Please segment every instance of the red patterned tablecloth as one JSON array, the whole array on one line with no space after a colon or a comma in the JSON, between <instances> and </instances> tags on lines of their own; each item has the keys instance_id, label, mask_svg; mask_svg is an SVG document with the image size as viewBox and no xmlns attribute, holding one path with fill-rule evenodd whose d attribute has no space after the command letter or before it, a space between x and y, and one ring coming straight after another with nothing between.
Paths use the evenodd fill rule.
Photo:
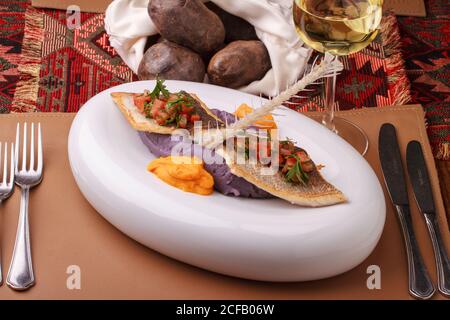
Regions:
<instances>
[{"instance_id":1,"label":"red patterned tablecloth","mask_svg":"<svg viewBox=\"0 0 450 320\"><path fill-rule=\"evenodd\" d=\"M425 0L427 14L426 18L412 17L398 17L400 29L402 52L405 61L406 71L411 83L411 94L413 103L421 103L425 107L428 125L428 134L435 156L439 159L450 160L450 2L446 0Z\"/></svg>"}]
</instances>

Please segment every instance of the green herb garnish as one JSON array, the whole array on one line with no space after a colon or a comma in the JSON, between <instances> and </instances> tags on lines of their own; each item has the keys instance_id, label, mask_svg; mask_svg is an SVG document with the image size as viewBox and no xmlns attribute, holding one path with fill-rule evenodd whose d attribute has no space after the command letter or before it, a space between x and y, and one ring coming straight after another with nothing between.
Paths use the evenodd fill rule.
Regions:
<instances>
[{"instance_id":1,"label":"green herb garnish","mask_svg":"<svg viewBox=\"0 0 450 320\"><path fill-rule=\"evenodd\" d=\"M160 79L157 79L156 81L156 85L152 92L151 91L150 96L152 99L158 98L162 94L166 99L169 98L170 94L170 92L169 92L164 84L164 80Z\"/></svg>"},{"instance_id":2,"label":"green herb garnish","mask_svg":"<svg viewBox=\"0 0 450 320\"><path fill-rule=\"evenodd\" d=\"M178 124L178 118L176 114L166 120L165 124L167 124L165 125L171 124L176 121Z\"/></svg>"},{"instance_id":3,"label":"green herb garnish","mask_svg":"<svg viewBox=\"0 0 450 320\"><path fill-rule=\"evenodd\" d=\"M147 118L152 118L151 113L152 108L153 106L153 102L145 102L144 105L144 113Z\"/></svg>"},{"instance_id":4,"label":"green herb garnish","mask_svg":"<svg viewBox=\"0 0 450 320\"><path fill-rule=\"evenodd\" d=\"M295 155L294 156L290 156L296 159L296 163L289 169L285 176L287 180L288 181L293 182L297 182L293 180L295 179L295 178L304 185L308 184L309 178L309 177L306 172L304 172L302 166L301 168L301 163L299 158Z\"/></svg>"},{"instance_id":5,"label":"green herb garnish","mask_svg":"<svg viewBox=\"0 0 450 320\"><path fill-rule=\"evenodd\" d=\"M169 108L170 108L177 105L181 103L184 103L186 107L192 106L192 101L187 100L186 97L183 96L175 100L167 102L166 107Z\"/></svg>"}]
</instances>

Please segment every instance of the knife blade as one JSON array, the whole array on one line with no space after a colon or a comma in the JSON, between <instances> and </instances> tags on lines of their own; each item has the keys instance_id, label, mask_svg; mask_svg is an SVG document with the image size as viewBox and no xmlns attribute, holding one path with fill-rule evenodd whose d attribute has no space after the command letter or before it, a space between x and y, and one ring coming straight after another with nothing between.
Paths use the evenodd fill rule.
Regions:
<instances>
[{"instance_id":1,"label":"knife blade","mask_svg":"<svg viewBox=\"0 0 450 320\"><path fill-rule=\"evenodd\" d=\"M432 189L425 160L420 142L416 141L410 141L407 147L407 168L417 204L425 219L432 242L435 259L438 278L438 290L446 296L450 296L450 261L442 238L437 220L435 207Z\"/></svg>"},{"instance_id":2,"label":"knife blade","mask_svg":"<svg viewBox=\"0 0 450 320\"><path fill-rule=\"evenodd\" d=\"M415 198L421 212L424 213L434 214L435 212L434 198L433 197L431 184L429 178L423 153L420 143L417 141L412 141L408 143L407 150L407 166L408 172L414 192Z\"/></svg>"},{"instance_id":3,"label":"knife blade","mask_svg":"<svg viewBox=\"0 0 450 320\"><path fill-rule=\"evenodd\" d=\"M408 197L400 152L397 140L396 132L394 126L390 124L385 124L380 128L379 143L379 155L386 185L393 203L396 205L409 205Z\"/></svg>"},{"instance_id":4,"label":"knife blade","mask_svg":"<svg viewBox=\"0 0 450 320\"><path fill-rule=\"evenodd\" d=\"M432 283L420 252L414 231L411 217L408 197L400 150L395 127L389 123L382 124L379 134L379 157L386 186L393 204L394 204L401 227L402 231L407 255L408 269L408 285L410 294L415 298L424 299L430 298L434 294L435 289Z\"/></svg>"}]
</instances>

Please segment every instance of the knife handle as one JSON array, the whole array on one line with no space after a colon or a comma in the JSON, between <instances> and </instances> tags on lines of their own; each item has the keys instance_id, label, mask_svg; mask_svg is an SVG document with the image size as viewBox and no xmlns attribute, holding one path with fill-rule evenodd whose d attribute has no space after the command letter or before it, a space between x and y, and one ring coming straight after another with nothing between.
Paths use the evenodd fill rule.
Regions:
<instances>
[{"instance_id":1,"label":"knife handle","mask_svg":"<svg viewBox=\"0 0 450 320\"><path fill-rule=\"evenodd\" d=\"M438 279L438 290L444 295L450 297L450 262L440 231L435 214L429 213L425 213L424 215L431 239L435 256Z\"/></svg>"},{"instance_id":2,"label":"knife handle","mask_svg":"<svg viewBox=\"0 0 450 320\"><path fill-rule=\"evenodd\" d=\"M408 262L409 282L409 292L413 297L421 299L427 299L431 298L435 291L434 287L422 258L414 232L409 207L405 205L396 205L396 208L403 233L406 249Z\"/></svg>"}]
</instances>

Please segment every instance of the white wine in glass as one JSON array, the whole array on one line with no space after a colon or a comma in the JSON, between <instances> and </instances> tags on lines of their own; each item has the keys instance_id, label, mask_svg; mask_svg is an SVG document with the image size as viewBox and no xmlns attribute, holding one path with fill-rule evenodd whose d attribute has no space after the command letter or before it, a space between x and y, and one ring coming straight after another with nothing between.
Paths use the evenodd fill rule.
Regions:
<instances>
[{"instance_id":1,"label":"white wine in glass","mask_svg":"<svg viewBox=\"0 0 450 320\"><path fill-rule=\"evenodd\" d=\"M294 0L293 11L294 24L301 39L312 48L322 53L328 53L339 56L346 55L360 51L370 44L377 36L382 15L382 8L383 0ZM346 120L334 117L334 103L336 76L325 79L325 106L326 112L322 122L330 129L342 135L345 139L350 141L360 153L365 154L368 147L367 136L360 128Z\"/></svg>"}]
</instances>

